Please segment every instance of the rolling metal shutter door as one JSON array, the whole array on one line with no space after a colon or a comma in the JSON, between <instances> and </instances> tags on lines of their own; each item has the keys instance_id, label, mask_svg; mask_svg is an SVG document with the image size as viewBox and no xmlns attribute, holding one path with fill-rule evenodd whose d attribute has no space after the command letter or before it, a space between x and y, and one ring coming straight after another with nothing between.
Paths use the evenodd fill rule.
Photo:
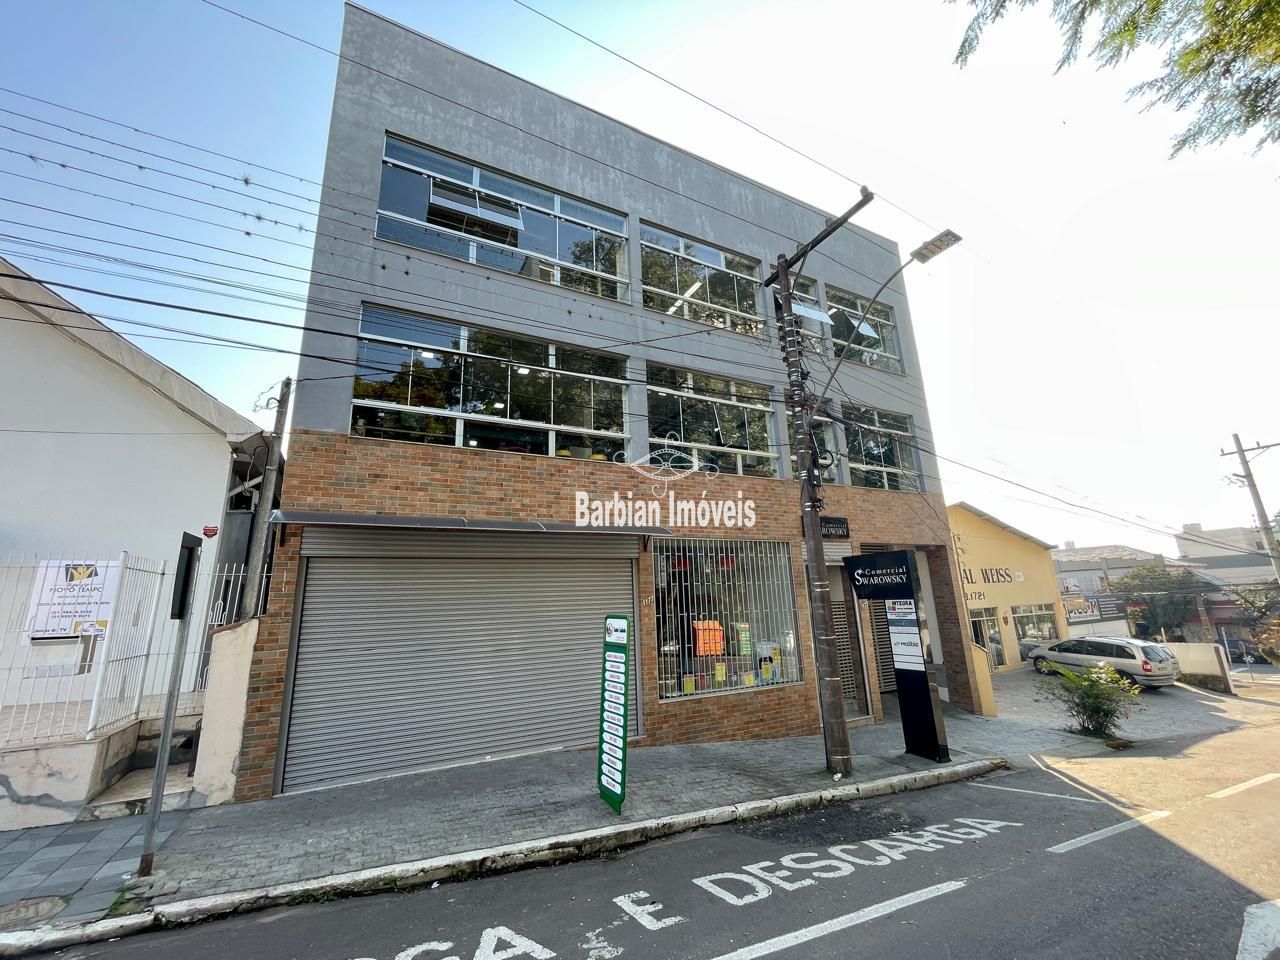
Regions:
<instances>
[{"instance_id":1,"label":"rolling metal shutter door","mask_svg":"<svg viewBox=\"0 0 1280 960\"><path fill-rule=\"evenodd\" d=\"M559 747L590 745L596 741L602 621L605 613L633 613L632 561L619 559L517 559L501 558L312 557L308 563L291 703L283 781L285 791Z\"/></svg>"}]
</instances>

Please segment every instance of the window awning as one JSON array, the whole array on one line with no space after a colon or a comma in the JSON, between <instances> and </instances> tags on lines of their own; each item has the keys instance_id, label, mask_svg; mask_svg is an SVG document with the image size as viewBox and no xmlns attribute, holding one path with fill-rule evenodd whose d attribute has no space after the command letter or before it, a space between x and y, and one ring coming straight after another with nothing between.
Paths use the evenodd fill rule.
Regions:
<instances>
[{"instance_id":1,"label":"window awning","mask_svg":"<svg viewBox=\"0 0 1280 960\"><path fill-rule=\"evenodd\" d=\"M273 510L268 522L307 525L370 527L430 530L468 530L513 533L540 533L608 534L650 537L673 537L673 533L665 527L651 526L578 526L574 524L533 520L527 521L486 518L469 518L461 516L403 516L337 513L289 510Z\"/></svg>"}]
</instances>

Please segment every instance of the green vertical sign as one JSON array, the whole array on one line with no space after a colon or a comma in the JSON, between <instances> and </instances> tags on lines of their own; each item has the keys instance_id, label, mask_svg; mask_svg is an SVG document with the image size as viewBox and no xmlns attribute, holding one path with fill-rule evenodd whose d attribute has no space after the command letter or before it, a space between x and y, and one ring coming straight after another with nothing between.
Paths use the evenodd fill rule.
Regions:
<instances>
[{"instance_id":1,"label":"green vertical sign","mask_svg":"<svg viewBox=\"0 0 1280 960\"><path fill-rule=\"evenodd\" d=\"M601 798L616 812L620 813L625 797L627 738L631 663L630 654L631 617L627 615L608 615L604 622L597 778Z\"/></svg>"}]
</instances>

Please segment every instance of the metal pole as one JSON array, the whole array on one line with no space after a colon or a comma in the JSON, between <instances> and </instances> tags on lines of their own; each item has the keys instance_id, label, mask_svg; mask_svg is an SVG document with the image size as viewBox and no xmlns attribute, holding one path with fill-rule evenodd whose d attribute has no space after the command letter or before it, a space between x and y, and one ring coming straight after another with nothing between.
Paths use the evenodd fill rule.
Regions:
<instances>
[{"instance_id":1,"label":"metal pole","mask_svg":"<svg viewBox=\"0 0 1280 960\"><path fill-rule=\"evenodd\" d=\"M1262 501L1247 457L1238 434L1232 434L1236 453L1240 461L1246 483L1252 498L1259 525L1273 569L1278 581L1280 581L1280 550L1268 515Z\"/></svg>"},{"instance_id":2,"label":"metal pole","mask_svg":"<svg viewBox=\"0 0 1280 960\"><path fill-rule=\"evenodd\" d=\"M242 614L249 618L258 616L263 572L265 562L268 522L277 491L279 466L283 436L286 424L292 384L292 378L286 377L282 382L280 395L276 405L276 414L273 432L269 440L268 459L259 493L258 506L254 516Z\"/></svg>"},{"instance_id":3,"label":"metal pole","mask_svg":"<svg viewBox=\"0 0 1280 960\"><path fill-rule=\"evenodd\" d=\"M847 776L853 771L836 648L830 585L825 564L820 525L820 477L812 442L812 412L805 383L802 337L799 322L792 310L788 258L780 255L776 275L775 310L786 361L788 380L786 398L797 439L796 457L801 489L801 518L820 708L827 768L832 773Z\"/></svg>"},{"instance_id":4,"label":"metal pole","mask_svg":"<svg viewBox=\"0 0 1280 960\"><path fill-rule=\"evenodd\" d=\"M158 744L155 771L147 814L148 818L138 872L139 876L150 876L153 867L156 844L156 837L163 801L170 748L175 722L188 636L193 621L191 598L187 598L187 603L182 621L176 637L160 738ZM192 562L195 567L194 577L197 583L201 553L201 549L197 548ZM175 584L176 588L181 589L181 584Z\"/></svg>"}]
</instances>

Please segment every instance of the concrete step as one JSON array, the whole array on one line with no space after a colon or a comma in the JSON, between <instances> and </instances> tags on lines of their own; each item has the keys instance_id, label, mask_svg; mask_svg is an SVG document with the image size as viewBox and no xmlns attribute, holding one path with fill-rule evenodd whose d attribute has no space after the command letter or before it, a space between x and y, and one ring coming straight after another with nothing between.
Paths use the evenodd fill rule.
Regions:
<instances>
[{"instance_id":1,"label":"concrete step","mask_svg":"<svg viewBox=\"0 0 1280 960\"><path fill-rule=\"evenodd\" d=\"M154 769L140 769L131 771L88 804L76 819L81 820L94 820L139 815L147 812L155 773ZM192 778L188 775L189 763L171 764L167 769L161 811L184 808L187 804L192 790Z\"/></svg>"}]
</instances>

